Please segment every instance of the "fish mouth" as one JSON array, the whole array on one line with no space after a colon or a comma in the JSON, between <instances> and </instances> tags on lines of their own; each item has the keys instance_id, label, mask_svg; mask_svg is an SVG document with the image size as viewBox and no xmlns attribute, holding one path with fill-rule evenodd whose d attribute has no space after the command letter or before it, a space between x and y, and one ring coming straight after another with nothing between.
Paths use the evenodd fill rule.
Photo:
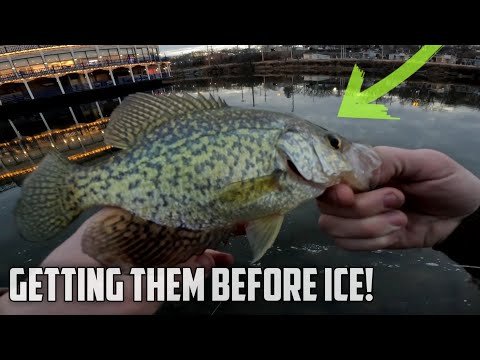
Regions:
<instances>
[{"instance_id":1,"label":"fish mouth","mask_svg":"<svg viewBox=\"0 0 480 360\"><path fill-rule=\"evenodd\" d=\"M321 187L321 185L320 184L310 180L306 179L301 173L295 165L293 161L287 157L286 162L287 168L292 176L294 176L298 181L309 185L310 186L317 187Z\"/></svg>"},{"instance_id":2,"label":"fish mouth","mask_svg":"<svg viewBox=\"0 0 480 360\"><path fill-rule=\"evenodd\" d=\"M295 165L290 159L287 159L287 165L290 170L296 175L305 181L308 181L300 172Z\"/></svg>"},{"instance_id":3,"label":"fish mouth","mask_svg":"<svg viewBox=\"0 0 480 360\"><path fill-rule=\"evenodd\" d=\"M382 161L379 155L371 146L357 143L353 143L345 152L345 161L350 165L340 169L336 169L335 173L322 174L319 182L314 181L316 178L313 173L310 173L307 168L302 174L302 167L298 168L293 160L286 154L282 157L288 174L298 182L316 188L327 188L338 183L344 183L350 186L356 192L361 192L375 189L377 184L379 171Z\"/></svg>"}]
</instances>

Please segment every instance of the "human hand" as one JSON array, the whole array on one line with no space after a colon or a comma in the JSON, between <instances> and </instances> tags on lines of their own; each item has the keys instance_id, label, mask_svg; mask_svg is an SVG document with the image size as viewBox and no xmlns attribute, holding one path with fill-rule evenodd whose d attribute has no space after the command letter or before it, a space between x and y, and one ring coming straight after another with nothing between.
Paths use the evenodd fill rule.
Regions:
<instances>
[{"instance_id":1,"label":"human hand","mask_svg":"<svg viewBox=\"0 0 480 360\"><path fill-rule=\"evenodd\" d=\"M129 275L119 275L117 279L123 283L125 297L123 302L64 302L64 288L62 280L56 283L56 302L47 302L45 294L43 302L13 302L9 300L8 293L0 294L0 314L49 314L53 315L68 314L79 314L142 315L154 314L161 306L162 302L133 301L133 277ZM103 267L100 263L83 252L81 244L82 235L91 221L109 211L106 207L85 221L74 234L59 246L53 250L41 264L40 267ZM209 275L213 267L231 266L235 258L230 254L209 249L199 256L194 256L184 263L177 265L177 267L190 267L193 273L196 268L204 268L205 276ZM46 294L46 289L42 288L37 292Z\"/></svg>"},{"instance_id":2,"label":"human hand","mask_svg":"<svg viewBox=\"0 0 480 360\"><path fill-rule=\"evenodd\" d=\"M480 205L480 179L445 154L432 150L412 150L382 146L374 148L384 160L376 178L377 188L368 192L356 194L346 184L339 184L327 190L317 201L321 214L319 221L320 228L332 236L338 246L351 250L369 250L431 247L447 238L465 217L473 213Z\"/></svg>"}]
</instances>

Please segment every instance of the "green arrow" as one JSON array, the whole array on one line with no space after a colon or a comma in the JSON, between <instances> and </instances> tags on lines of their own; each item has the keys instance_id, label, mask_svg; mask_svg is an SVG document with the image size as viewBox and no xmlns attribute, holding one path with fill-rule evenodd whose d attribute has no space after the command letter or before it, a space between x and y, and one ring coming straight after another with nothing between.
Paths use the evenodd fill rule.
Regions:
<instances>
[{"instance_id":1,"label":"green arrow","mask_svg":"<svg viewBox=\"0 0 480 360\"><path fill-rule=\"evenodd\" d=\"M399 120L399 118L394 118L387 114L388 108L381 104L370 104L396 87L416 72L441 49L444 45L425 45L413 56L399 68L383 79L369 88L361 92L364 76L364 72L355 64L337 116L339 117Z\"/></svg>"}]
</instances>

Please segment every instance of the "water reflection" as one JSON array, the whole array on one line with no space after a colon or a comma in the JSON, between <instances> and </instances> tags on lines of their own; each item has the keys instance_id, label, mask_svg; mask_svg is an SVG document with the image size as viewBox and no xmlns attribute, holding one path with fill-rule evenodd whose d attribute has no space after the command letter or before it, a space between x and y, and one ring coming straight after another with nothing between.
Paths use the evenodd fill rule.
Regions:
<instances>
[{"instance_id":1,"label":"water reflection","mask_svg":"<svg viewBox=\"0 0 480 360\"><path fill-rule=\"evenodd\" d=\"M386 145L413 148L427 147L445 152L480 176L480 160L476 154L478 150L476 137L471 135L480 129L479 111L480 107L480 87L460 84L409 82L404 83L376 101L387 106L391 115L395 117L400 117L400 121L337 118L337 114L348 82L348 78L319 75L302 76L261 76L247 79L237 78L223 80L206 78L194 81L185 81L176 85L176 91L187 91L193 93L199 91L223 97L228 104L234 106L255 108L292 113L342 134L354 140L365 142L375 145ZM364 79L364 89L374 85L374 80Z\"/></svg>"},{"instance_id":2,"label":"water reflection","mask_svg":"<svg viewBox=\"0 0 480 360\"><path fill-rule=\"evenodd\" d=\"M103 135L108 119L103 118L88 124L80 124L65 129L50 131L35 135L23 137L10 119L9 122L18 135L17 139L11 141L6 143L0 144L0 161L2 165L3 174L0 172L0 180L3 179L11 178L13 174L22 175L34 166L53 148L62 153L66 154L69 158L78 156L81 153L93 153L94 150L106 146L103 142Z\"/></svg>"},{"instance_id":3,"label":"water reflection","mask_svg":"<svg viewBox=\"0 0 480 360\"><path fill-rule=\"evenodd\" d=\"M395 129L398 125L373 124L358 120L345 120L336 118L336 114L348 82L348 78L319 75L292 76L262 76L247 78L203 78L183 81L151 91L155 95L183 92L195 93L200 92L224 97L230 105L255 107L296 113L312 121L333 127L346 135L351 135L357 138L373 131L378 135L378 129ZM121 96L112 99L65 107L52 108L35 114L13 116L0 124L0 180L13 177L7 175L13 172L32 167L52 148L70 156L82 153L92 153L93 150L106 147L103 141L103 130L108 123L110 114L122 101ZM420 112L452 112L456 109L463 113L480 109L480 91L478 87L458 84L442 84L406 82L374 102L384 104L389 107L391 113L402 114L405 119L401 127L412 123L408 120L414 115L424 118L422 127L438 118L438 115L428 116ZM364 88L372 86L376 81L365 78ZM419 143L411 142L403 145L417 147ZM373 142L377 140L375 136L370 136L366 141ZM430 129L437 134L440 129ZM385 138L377 141L385 143ZM346 128L346 121L351 124Z\"/></svg>"}]
</instances>

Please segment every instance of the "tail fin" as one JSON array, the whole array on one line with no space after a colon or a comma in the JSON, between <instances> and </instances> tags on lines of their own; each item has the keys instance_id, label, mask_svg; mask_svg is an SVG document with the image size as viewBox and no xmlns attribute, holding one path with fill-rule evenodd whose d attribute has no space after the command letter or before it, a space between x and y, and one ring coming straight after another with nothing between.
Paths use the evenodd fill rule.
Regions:
<instances>
[{"instance_id":1,"label":"tail fin","mask_svg":"<svg viewBox=\"0 0 480 360\"><path fill-rule=\"evenodd\" d=\"M33 241L43 241L53 237L68 226L81 212L77 205L78 203L74 189L68 180L68 176L78 165L70 163L67 159L63 158L59 153L51 152L45 156L40 163L37 169L30 174L24 181L22 187L22 195L16 206L15 211L16 223L21 234L26 240Z\"/></svg>"}]
</instances>

